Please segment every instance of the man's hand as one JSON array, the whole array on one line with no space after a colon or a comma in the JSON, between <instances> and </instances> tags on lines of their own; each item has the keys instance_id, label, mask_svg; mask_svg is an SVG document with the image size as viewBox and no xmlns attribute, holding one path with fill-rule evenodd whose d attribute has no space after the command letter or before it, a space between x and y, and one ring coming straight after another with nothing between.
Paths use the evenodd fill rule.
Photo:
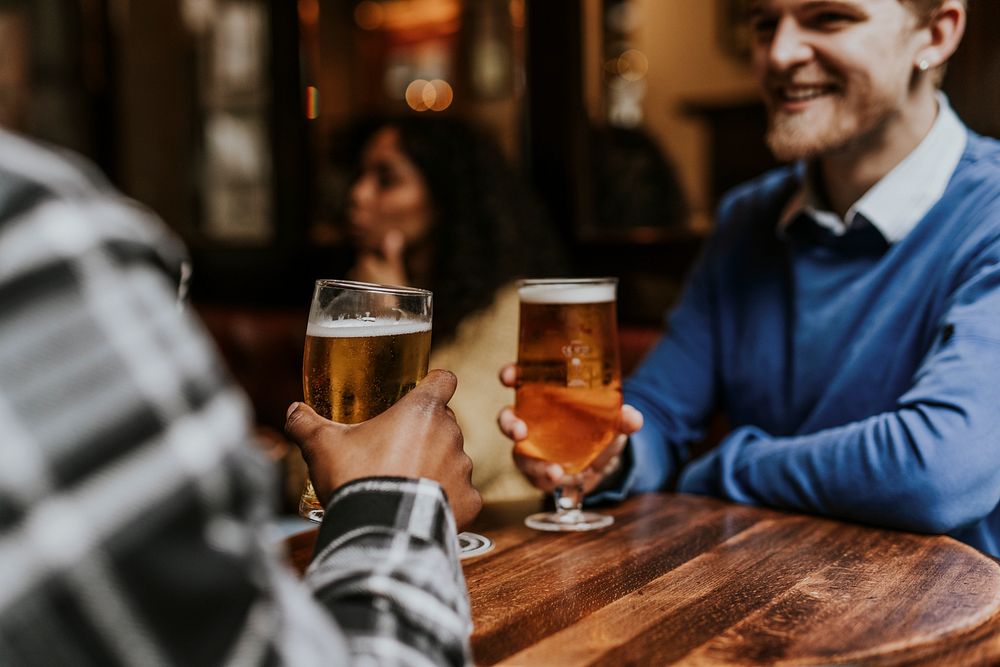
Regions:
<instances>
[{"instance_id":1,"label":"man's hand","mask_svg":"<svg viewBox=\"0 0 1000 667\"><path fill-rule=\"evenodd\" d=\"M463 451L463 437L454 415L447 403L455 392L457 381L451 372L436 370L430 372L412 391L383 413L363 423L352 425L339 424L319 416L306 403L295 403L290 407L285 427L286 433L300 447L320 502L325 506L335 489L353 480L371 476L423 477L436 481L444 488L458 526L463 527L477 515L482 505L480 494L471 484L472 461Z\"/></svg>"},{"instance_id":2,"label":"man's hand","mask_svg":"<svg viewBox=\"0 0 1000 667\"><path fill-rule=\"evenodd\" d=\"M551 492L557 487L573 482L579 482L585 494L593 490L607 476L615 472L620 465L620 456L626 444L628 436L642 428L643 419L642 414L631 405L622 405L618 434L612 441L585 470L572 476L567 476L559 464L546 462L523 454L515 450L513 456L516 465L533 485L546 492ZM518 418L511 407L507 406L498 414L498 424L502 432L516 443L527 438L527 425ZM517 365L510 364L500 369L500 382L508 387L515 387L517 382Z\"/></svg>"},{"instance_id":3,"label":"man's hand","mask_svg":"<svg viewBox=\"0 0 1000 667\"><path fill-rule=\"evenodd\" d=\"M405 261L406 241L403 233L396 228L387 232L376 250L363 250L358 254L355 264L348 272L348 277L353 280L372 283L390 285L409 285Z\"/></svg>"}]
</instances>

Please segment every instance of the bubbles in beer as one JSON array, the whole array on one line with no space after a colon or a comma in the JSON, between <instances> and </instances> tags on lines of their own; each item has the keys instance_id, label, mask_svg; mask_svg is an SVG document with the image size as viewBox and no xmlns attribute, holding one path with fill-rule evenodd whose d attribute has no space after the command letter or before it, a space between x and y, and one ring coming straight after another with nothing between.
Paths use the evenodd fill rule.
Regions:
<instances>
[{"instance_id":1,"label":"bubbles in beer","mask_svg":"<svg viewBox=\"0 0 1000 667\"><path fill-rule=\"evenodd\" d=\"M533 457L559 463L571 474L582 470L609 444L616 432L621 400L614 283L523 284L520 289L519 383L516 392L516 413L528 425L528 438L517 445L518 450Z\"/></svg>"},{"instance_id":2,"label":"bubbles in beer","mask_svg":"<svg viewBox=\"0 0 1000 667\"><path fill-rule=\"evenodd\" d=\"M337 422L351 424L366 421L387 409L397 400L410 391L427 372L431 334L431 322L368 317L360 319L331 319L308 323L303 363L303 387L305 400L318 414ZM310 485L300 504L300 512L322 510Z\"/></svg>"}]
</instances>

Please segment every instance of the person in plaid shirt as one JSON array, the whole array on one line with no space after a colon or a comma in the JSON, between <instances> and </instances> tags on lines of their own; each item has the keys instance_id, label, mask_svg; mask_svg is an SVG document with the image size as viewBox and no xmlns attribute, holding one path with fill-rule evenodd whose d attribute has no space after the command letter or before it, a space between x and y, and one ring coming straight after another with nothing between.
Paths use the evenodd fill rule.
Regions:
<instances>
[{"instance_id":1,"label":"person in plaid shirt","mask_svg":"<svg viewBox=\"0 0 1000 667\"><path fill-rule=\"evenodd\" d=\"M150 214L112 191L87 165L0 130L0 647L1 665L217 665L468 664L470 621L467 593L457 557L456 527L472 519L480 507L459 428L446 404L456 387L453 375L437 370L383 416L354 427L324 421L303 404L292 404L287 429L303 450L327 512L313 561L302 581L289 571L267 529L274 485L268 464L251 443L249 403L231 382L199 323L177 305L177 280L184 250Z\"/></svg>"}]
</instances>

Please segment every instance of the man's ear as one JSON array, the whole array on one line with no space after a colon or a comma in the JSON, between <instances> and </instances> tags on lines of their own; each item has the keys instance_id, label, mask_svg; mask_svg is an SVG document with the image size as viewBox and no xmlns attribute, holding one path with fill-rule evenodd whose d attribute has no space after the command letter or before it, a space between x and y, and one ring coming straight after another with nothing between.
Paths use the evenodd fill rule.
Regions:
<instances>
[{"instance_id":1,"label":"man's ear","mask_svg":"<svg viewBox=\"0 0 1000 667\"><path fill-rule=\"evenodd\" d=\"M957 49L965 32L967 17L967 11L963 0L945 0L940 7L935 11L926 28L930 37L929 41L917 54L917 61L914 65L926 64L920 69L935 69L944 66Z\"/></svg>"}]
</instances>

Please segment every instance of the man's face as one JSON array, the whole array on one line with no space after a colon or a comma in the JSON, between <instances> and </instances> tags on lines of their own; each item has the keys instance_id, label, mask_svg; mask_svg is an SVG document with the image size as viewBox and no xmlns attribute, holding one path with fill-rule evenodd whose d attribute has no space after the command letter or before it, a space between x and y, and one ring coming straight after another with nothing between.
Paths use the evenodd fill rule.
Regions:
<instances>
[{"instance_id":1,"label":"man's face","mask_svg":"<svg viewBox=\"0 0 1000 667\"><path fill-rule=\"evenodd\" d=\"M899 0L751 0L750 23L753 39L754 70L769 111L768 145L780 160L811 158L878 141L882 130L904 117L919 43L918 18Z\"/></svg>"}]
</instances>

